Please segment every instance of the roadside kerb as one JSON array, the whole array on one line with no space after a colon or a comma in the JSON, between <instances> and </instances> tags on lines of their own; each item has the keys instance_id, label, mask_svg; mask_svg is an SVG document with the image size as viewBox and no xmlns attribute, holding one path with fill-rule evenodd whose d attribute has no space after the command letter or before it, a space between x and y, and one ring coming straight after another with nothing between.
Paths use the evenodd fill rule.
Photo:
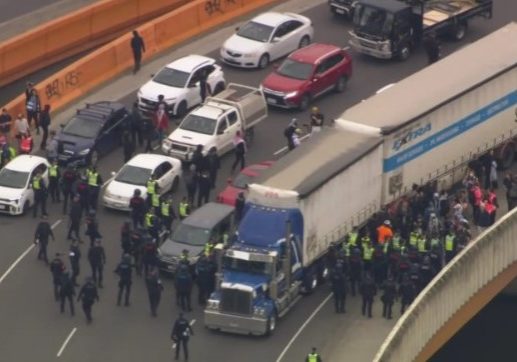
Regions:
<instances>
[{"instance_id":1,"label":"roadside kerb","mask_svg":"<svg viewBox=\"0 0 517 362\"><path fill-rule=\"evenodd\" d=\"M137 29L145 40L147 50L144 56L144 60L149 59L186 40L242 15L253 11L261 7L277 2L279 0L226 0L218 2L211 0L195 0L161 17L147 23ZM41 104L49 104L54 112L65 106L76 99L86 94L96 87L131 68L133 63L131 49L129 45L131 34L126 34L91 53L35 86L40 96ZM25 113L25 95L22 94L5 106L11 114ZM217 10L213 10L214 3L218 5ZM212 4L210 8L207 4Z\"/></svg>"},{"instance_id":2,"label":"roadside kerb","mask_svg":"<svg viewBox=\"0 0 517 362\"><path fill-rule=\"evenodd\" d=\"M91 49L118 37L129 29L155 17L186 4L190 0L105 0L85 7L69 14L43 24L29 31L12 38L0 44L0 87L26 75L86 50Z\"/></svg>"}]
</instances>

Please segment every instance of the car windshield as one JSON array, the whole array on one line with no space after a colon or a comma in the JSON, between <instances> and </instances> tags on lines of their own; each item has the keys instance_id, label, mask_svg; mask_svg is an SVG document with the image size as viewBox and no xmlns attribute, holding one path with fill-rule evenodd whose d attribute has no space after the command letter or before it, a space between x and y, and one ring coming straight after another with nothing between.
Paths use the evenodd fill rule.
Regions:
<instances>
[{"instance_id":1,"label":"car windshield","mask_svg":"<svg viewBox=\"0 0 517 362\"><path fill-rule=\"evenodd\" d=\"M277 73L283 76L296 79L303 80L308 80L312 73L313 66L312 64L299 62L292 59L287 58L281 65L277 70Z\"/></svg>"},{"instance_id":2,"label":"car windshield","mask_svg":"<svg viewBox=\"0 0 517 362\"><path fill-rule=\"evenodd\" d=\"M182 223L180 223L176 228L172 236L172 240L180 243L187 244L195 246L203 246L209 241L210 237L210 230Z\"/></svg>"},{"instance_id":3,"label":"car windshield","mask_svg":"<svg viewBox=\"0 0 517 362\"><path fill-rule=\"evenodd\" d=\"M237 35L245 38L265 43L269 41L271 34L274 29L273 27L251 21L250 21L239 29Z\"/></svg>"},{"instance_id":4,"label":"car windshield","mask_svg":"<svg viewBox=\"0 0 517 362\"><path fill-rule=\"evenodd\" d=\"M12 188L16 188L21 189L26 187L27 181L29 177L29 172L24 172L12 170L7 168L3 168L0 172L0 186L5 187Z\"/></svg>"},{"instance_id":5,"label":"car windshield","mask_svg":"<svg viewBox=\"0 0 517 362\"><path fill-rule=\"evenodd\" d=\"M232 183L233 186L240 189L245 189L252 181L255 177L256 176L253 176L247 175L243 173L239 173L235 178Z\"/></svg>"},{"instance_id":6,"label":"car windshield","mask_svg":"<svg viewBox=\"0 0 517 362\"><path fill-rule=\"evenodd\" d=\"M179 71L171 68L163 68L154 76L153 81L157 83L172 87L183 88L185 87L190 74L186 72Z\"/></svg>"},{"instance_id":7,"label":"car windshield","mask_svg":"<svg viewBox=\"0 0 517 362\"><path fill-rule=\"evenodd\" d=\"M150 178L152 173L152 169L137 167L129 165L125 165L119 172L114 180L123 183L131 184L141 186L145 186Z\"/></svg>"},{"instance_id":8,"label":"car windshield","mask_svg":"<svg viewBox=\"0 0 517 362\"><path fill-rule=\"evenodd\" d=\"M213 135L215 130L216 124L216 120L214 119L199 116L193 114L189 114L183 121L179 127L184 130L191 131L208 135Z\"/></svg>"},{"instance_id":9,"label":"car windshield","mask_svg":"<svg viewBox=\"0 0 517 362\"><path fill-rule=\"evenodd\" d=\"M73 117L63 129L63 133L68 135L80 137L85 138L95 138L99 132L102 126L101 122L75 117Z\"/></svg>"},{"instance_id":10,"label":"car windshield","mask_svg":"<svg viewBox=\"0 0 517 362\"><path fill-rule=\"evenodd\" d=\"M360 31L370 35L379 36L385 36L389 35L391 30L394 16L390 13L387 13L385 10L370 6L358 5L358 9L356 9L354 17L354 24Z\"/></svg>"},{"instance_id":11,"label":"car windshield","mask_svg":"<svg viewBox=\"0 0 517 362\"><path fill-rule=\"evenodd\" d=\"M224 269L247 273L266 275L271 274L272 269L272 265L269 263L256 261L244 260L228 256L223 256L223 263Z\"/></svg>"}]
</instances>

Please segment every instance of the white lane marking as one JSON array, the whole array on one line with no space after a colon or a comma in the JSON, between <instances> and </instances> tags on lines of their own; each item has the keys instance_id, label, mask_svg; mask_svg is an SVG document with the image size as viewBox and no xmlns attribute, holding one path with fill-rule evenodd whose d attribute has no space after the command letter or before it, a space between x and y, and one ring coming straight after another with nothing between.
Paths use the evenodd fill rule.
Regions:
<instances>
[{"instance_id":1,"label":"white lane marking","mask_svg":"<svg viewBox=\"0 0 517 362\"><path fill-rule=\"evenodd\" d=\"M61 347L57 354L57 357L60 357L67 345L75 333L76 333L77 329L75 326L68 336Z\"/></svg>"},{"instance_id":2,"label":"white lane marking","mask_svg":"<svg viewBox=\"0 0 517 362\"><path fill-rule=\"evenodd\" d=\"M111 177L102 184L101 188L103 188L107 185L113 180L115 176L113 176Z\"/></svg>"},{"instance_id":3,"label":"white lane marking","mask_svg":"<svg viewBox=\"0 0 517 362\"><path fill-rule=\"evenodd\" d=\"M31 242L31 245L16 259L4 273L0 278L0 285L4 280L12 271L21 261L35 246L35 244ZM63 220L59 219L51 226L51 229L53 229L61 223L62 221Z\"/></svg>"},{"instance_id":4,"label":"white lane marking","mask_svg":"<svg viewBox=\"0 0 517 362\"><path fill-rule=\"evenodd\" d=\"M332 297L332 293L330 293L320 304L298 330L294 336L291 339L283 350L277 359L276 362L281 362L282 359L285 355L291 346L304 329L316 315L330 299Z\"/></svg>"},{"instance_id":5,"label":"white lane marking","mask_svg":"<svg viewBox=\"0 0 517 362\"><path fill-rule=\"evenodd\" d=\"M194 319L189 323L191 327L195 324L196 320L197 319ZM175 343L173 343L171 347L171 350L174 350L176 348L177 344Z\"/></svg>"}]
</instances>

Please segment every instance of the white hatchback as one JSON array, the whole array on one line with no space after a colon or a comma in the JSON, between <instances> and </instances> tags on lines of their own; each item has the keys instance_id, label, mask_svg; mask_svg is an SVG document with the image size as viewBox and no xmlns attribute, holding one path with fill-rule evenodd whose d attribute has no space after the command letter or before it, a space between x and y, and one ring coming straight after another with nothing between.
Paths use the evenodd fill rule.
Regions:
<instances>
[{"instance_id":1,"label":"white hatchback","mask_svg":"<svg viewBox=\"0 0 517 362\"><path fill-rule=\"evenodd\" d=\"M113 172L113 178L106 187L103 196L103 203L106 207L126 211L130 211L129 203L136 189L141 190L141 195L145 200L147 197L147 182L153 176L157 181L160 195L177 190L182 172L181 165L181 161L171 157L157 154L149 154L143 153L137 155L127 162L117 173Z\"/></svg>"},{"instance_id":2,"label":"white hatchback","mask_svg":"<svg viewBox=\"0 0 517 362\"><path fill-rule=\"evenodd\" d=\"M26 155L19 155L11 161L3 168L0 171L0 213L15 215L23 214L34 204L34 193L32 187L32 179L37 172L41 172L46 185L48 188L48 169L50 166L46 159L38 156Z\"/></svg>"},{"instance_id":3,"label":"white hatchback","mask_svg":"<svg viewBox=\"0 0 517 362\"><path fill-rule=\"evenodd\" d=\"M190 55L179 59L167 65L163 68L149 81L141 87L137 94L139 107L142 112L147 114L155 111L157 104L159 95L163 95L171 116L175 115L181 118L187 113L188 109L198 105L202 102L200 88L200 79L206 71L207 75L207 82L213 94L217 94L224 89L226 83L223 72L220 66L216 64L214 59L200 55Z\"/></svg>"},{"instance_id":4,"label":"white hatchback","mask_svg":"<svg viewBox=\"0 0 517 362\"><path fill-rule=\"evenodd\" d=\"M310 44L314 34L314 30L310 19L304 16L293 13L286 13L268 12L257 16L239 28L237 28L237 33L231 36L223 45L220 50L220 56L223 62L234 66L246 68L265 68L271 61L287 55L296 49L304 47Z\"/></svg>"}]
</instances>

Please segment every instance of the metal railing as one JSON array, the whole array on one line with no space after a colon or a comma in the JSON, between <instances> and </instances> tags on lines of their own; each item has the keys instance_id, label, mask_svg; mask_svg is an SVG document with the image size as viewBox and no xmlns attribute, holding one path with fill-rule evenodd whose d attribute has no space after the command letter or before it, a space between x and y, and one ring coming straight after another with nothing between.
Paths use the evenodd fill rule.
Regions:
<instances>
[{"instance_id":1,"label":"metal railing","mask_svg":"<svg viewBox=\"0 0 517 362\"><path fill-rule=\"evenodd\" d=\"M415 360L431 340L451 318L458 311L479 291L486 286L506 269L517 261L517 209L513 209L495 224L481 234L472 242L446 266L420 294L406 312L398 321L380 348L375 357L374 362L389 361L411 361Z\"/></svg>"}]
</instances>

